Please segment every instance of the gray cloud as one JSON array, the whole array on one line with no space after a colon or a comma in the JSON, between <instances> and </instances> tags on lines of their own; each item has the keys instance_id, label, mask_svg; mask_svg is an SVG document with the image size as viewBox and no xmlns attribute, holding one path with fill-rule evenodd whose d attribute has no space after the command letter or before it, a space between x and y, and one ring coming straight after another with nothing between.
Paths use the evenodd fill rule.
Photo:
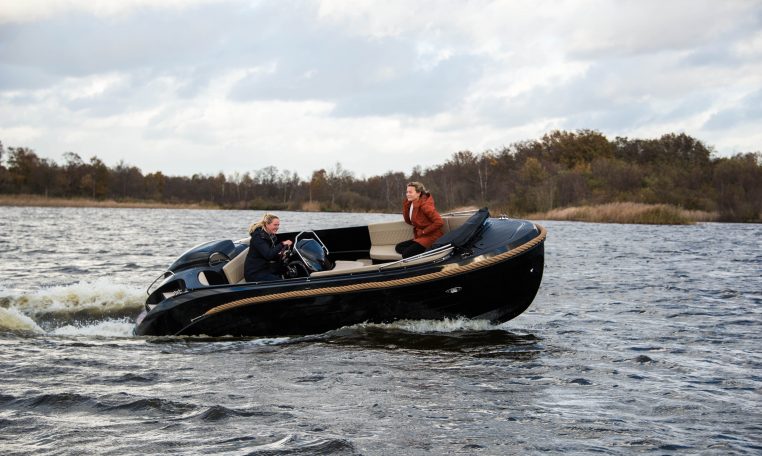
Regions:
<instances>
[{"instance_id":1,"label":"gray cloud","mask_svg":"<svg viewBox=\"0 0 762 456\"><path fill-rule=\"evenodd\" d=\"M207 5L169 14L164 11L149 9L138 11L127 16L101 18L78 12L34 22L0 25L3 44L0 48L0 62L22 68L31 68L55 77L77 77L116 71L127 72L149 70L158 75L179 72L193 72L194 68L212 65L219 69L235 63L241 56L240 51L247 44L234 35L246 32L244 18L232 9L223 10ZM223 27L219 24L232 24L232 28Z\"/></svg>"},{"instance_id":2,"label":"gray cloud","mask_svg":"<svg viewBox=\"0 0 762 456\"><path fill-rule=\"evenodd\" d=\"M472 82L479 77L482 62L474 56L456 56L440 62L429 68L421 68L408 48L401 46L385 46L381 43L353 43L350 50L346 44L316 50L311 60L279 61L276 71L271 74L257 74L249 76L234 87L230 95L232 99L240 101L255 100L320 100L336 103L333 115L341 117L404 114L415 116L430 115L458 106ZM344 61L336 61L337 54L346 58L349 54L355 55ZM388 52L396 48L400 52Z\"/></svg>"},{"instance_id":3,"label":"gray cloud","mask_svg":"<svg viewBox=\"0 0 762 456\"><path fill-rule=\"evenodd\" d=\"M635 125L645 121L651 111L647 101L643 100L638 94L628 93L614 89L620 70L612 70L611 65L593 65L582 75L549 85L541 85L512 97L490 98L480 104L479 109L485 116L485 120L499 128L511 128L548 119L564 119L569 128L618 129Z\"/></svg>"},{"instance_id":4,"label":"gray cloud","mask_svg":"<svg viewBox=\"0 0 762 456\"><path fill-rule=\"evenodd\" d=\"M741 125L752 124L759 128L762 124L762 88L744 98L740 104L727 109L722 110L711 116L703 127L709 130L717 130L727 128L731 128Z\"/></svg>"},{"instance_id":5,"label":"gray cloud","mask_svg":"<svg viewBox=\"0 0 762 456\"><path fill-rule=\"evenodd\" d=\"M416 53L415 42L403 37L372 38L361 36L346 36L331 28L303 27L296 33L288 33L273 41L269 52L261 54L259 62L272 62L275 68L273 72L252 74L239 82L231 91L230 98L239 101L262 100L318 100L336 103L333 115L343 117L399 114L416 115L431 115L458 104L458 100L466 93L471 82L477 78L482 70L482 59L473 55L457 55L434 63L426 62ZM280 25L286 30L293 30L301 21Z\"/></svg>"},{"instance_id":6,"label":"gray cloud","mask_svg":"<svg viewBox=\"0 0 762 456\"><path fill-rule=\"evenodd\" d=\"M695 3L626 2L602 6L592 15L589 3L541 4L529 9L498 3L451 2L424 16L430 5L415 3L412 13L400 4L348 5L353 15L331 5L329 18L318 1L231 2L162 8L126 7L111 15L90 14L84 0L75 10L62 7L42 19L0 23L0 137L7 144L99 151L127 159L139 148L151 162L173 167L178 150L197 161L186 165L201 170L219 166L214 147L228 147L240 157L249 157L252 144L260 144L273 160L334 162L357 150L371 150L376 168L397 170L400 155L441 150L442 160L455 150L503 144L528 138L507 136L511 132L541 136L547 128L592 128L613 135L664 128L686 130L711 137L719 148L759 147L752 127L762 121L762 47L759 43L762 12L759 2ZM355 171L370 174L380 172L375 168ZM428 155L428 163L437 163L438 156Z\"/></svg>"},{"instance_id":7,"label":"gray cloud","mask_svg":"<svg viewBox=\"0 0 762 456\"><path fill-rule=\"evenodd\" d=\"M322 100L336 103L335 116L387 115L391 114L428 115L456 105L481 70L481 59L472 55L456 55L433 64L421 60L412 37L374 38L348 35L315 22L315 8L287 9L270 3L252 9L235 3L226 9L207 5L167 15L164 11L146 10L124 17L102 19L80 13L30 23L2 25L3 45L0 52L5 77L0 80L0 89L35 89L51 84L63 77L80 77L111 72L139 73L133 83L149 83L151 79L168 75L183 81L176 91L179 97L192 98L218 76L228 70L274 64L277 70L271 74L253 74L238 83L229 94L230 99L243 102L257 100ZM69 104L70 109L83 109L99 104L105 113L107 100L80 100ZM119 93L104 94L115 104L123 104Z\"/></svg>"}]
</instances>

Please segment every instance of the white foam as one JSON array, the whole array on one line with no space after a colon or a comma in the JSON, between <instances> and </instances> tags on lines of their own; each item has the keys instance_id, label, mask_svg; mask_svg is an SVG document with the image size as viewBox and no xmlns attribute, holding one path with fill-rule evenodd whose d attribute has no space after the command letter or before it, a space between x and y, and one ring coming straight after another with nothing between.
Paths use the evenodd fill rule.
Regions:
<instances>
[{"instance_id":1,"label":"white foam","mask_svg":"<svg viewBox=\"0 0 762 456\"><path fill-rule=\"evenodd\" d=\"M115 284L107 278L103 278L90 282L81 282L71 285L42 288L32 292L12 293L4 298L8 303L8 307L19 309L24 314L30 316L45 314L95 310L104 315L128 312L132 310L139 311L145 299L144 291L123 285Z\"/></svg>"},{"instance_id":2,"label":"white foam","mask_svg":"<svg viewBox=\"0 0 762 456\"><path fill-rule=\"evenodd\" d=\"M96 323L79 325L67 325L55 329L49 334L63 336L80 336L103 337L132 337L132 331L134 327L134 321L127 319L110 319Z\"/></svg>"},{"instance_id":3,"label":"white foam","mask_svg":"<svg viewBox=\"0 0 762 456\"><path fill-rule=\"evenodd\" d=\"M365 327L376 327L388 329L400 329L408 332L419 333L430 333L435 332L444 333L462 331L482 331L500 329L500 326L492 324L487 320L474 320L465 318L449 319L441 320L401 320L393 323L385 324L364 324L358 326Z\"/></svg>"},{"instance_id":4,"label":"white foam","mask_svg":"<svg viewBox=\"0 0 762 456\"><path fill-rule=\"evenodd\" d=\"M33 320L16 309L12 308L7 309L0 307L0 329L5 330L36 333L40 334L44 332Z\"/></svg>"}]
</instances>

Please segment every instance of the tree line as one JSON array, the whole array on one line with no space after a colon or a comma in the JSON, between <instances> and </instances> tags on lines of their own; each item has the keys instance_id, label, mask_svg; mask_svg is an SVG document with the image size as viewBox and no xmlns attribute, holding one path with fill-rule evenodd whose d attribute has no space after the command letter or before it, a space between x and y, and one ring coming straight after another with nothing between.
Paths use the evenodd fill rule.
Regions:
<instances>
[{"instance_id":1,"label":"tree line","mask_svg":"<svg viewBox=\"0 0 762 456\"><path fill-rule=\"evenodd\" d=\"M74 152L65 152L62 164L38 156L34 150L24 147L0 147L0 194L30 194L50 197L153 201L172 204L209 204L225 208L287 210L356 211L395 212L399 210L406 183L413 180L424 182L435 197L438 208L442 211L468 206L489 206L492 211L519 215L562 207L622 202L675 205L685 209L717 212L723 221L762 221L762 153L739 153L731 157L716 157L712 148L687 134L666 134L657 139L608 138L595 130L561 131L556 130L538 139L518 142L498 150L456 152L442 164L424 169L417 165L409 174L391 171L376 176L360 178L337 162L332 168L313 171L309 178L272 166L249 172L229 174L195 174L191 176L168 176L160 172L144 174L140 169L121 161L111 168L95 155L87 161Z\"/></svg>"}]
</instances>

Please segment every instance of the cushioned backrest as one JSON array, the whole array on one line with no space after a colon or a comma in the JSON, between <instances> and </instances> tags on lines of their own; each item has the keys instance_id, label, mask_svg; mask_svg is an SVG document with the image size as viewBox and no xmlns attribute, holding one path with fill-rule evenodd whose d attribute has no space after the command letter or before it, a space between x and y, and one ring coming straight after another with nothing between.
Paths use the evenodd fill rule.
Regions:
<instances>
[{"instance_id":1,"label":"cushioned backrest","mask_svg":"<svg viewBox=\"0 0 762 456\"><path fill-rule=\"evenodd\" d=\"M369 234L371 242L371 247L369 255L372 259L382 261L392 261L401 259L401 255L396 252L394 248L400 242L414 238L412 226L401 220L400 221L376 223L368 225Z\"/></svg>"},{"instance_id":2,"label":"cushioned backrest","mask_svg":"<svg viewBox=\"0 0 762 456\"><path fill-rule=\"evenodd\" d=\"M227 279L230 284L235 284L244 279L244 263L249 249L247 248L240 253L223 266L223 270Z\"/></svg>"},{"instance_id":3,"label":"cushioned backrest","mask_svg":"<svg viewBox=\"0 0 762 456\"><path fill-rule=\"evenodd\" d=\"M414 238L413 237L413 227L402 221L390 222L376 223L368 225L369 235L370 235L371 245L395 245L400 242Z\"/></svg>"}]
</instances>

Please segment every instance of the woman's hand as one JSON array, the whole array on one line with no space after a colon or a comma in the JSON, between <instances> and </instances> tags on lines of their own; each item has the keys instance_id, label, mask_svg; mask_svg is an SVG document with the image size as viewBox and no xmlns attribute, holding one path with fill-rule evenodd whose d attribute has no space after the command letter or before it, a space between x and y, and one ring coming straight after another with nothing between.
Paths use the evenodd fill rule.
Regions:
<instances>
[{"instance_id":1,"label":"woman's hand","mask_svg":"<svg viewBox=\"0 0 762 456\"><path fill-rule=\"evenodd\" d=\"M290 253L290 246L294 243L290 240L285 240L281 242L282 247L279 253L280 261L284 263L287 259Z\"/></svg>"}]
</instances>

